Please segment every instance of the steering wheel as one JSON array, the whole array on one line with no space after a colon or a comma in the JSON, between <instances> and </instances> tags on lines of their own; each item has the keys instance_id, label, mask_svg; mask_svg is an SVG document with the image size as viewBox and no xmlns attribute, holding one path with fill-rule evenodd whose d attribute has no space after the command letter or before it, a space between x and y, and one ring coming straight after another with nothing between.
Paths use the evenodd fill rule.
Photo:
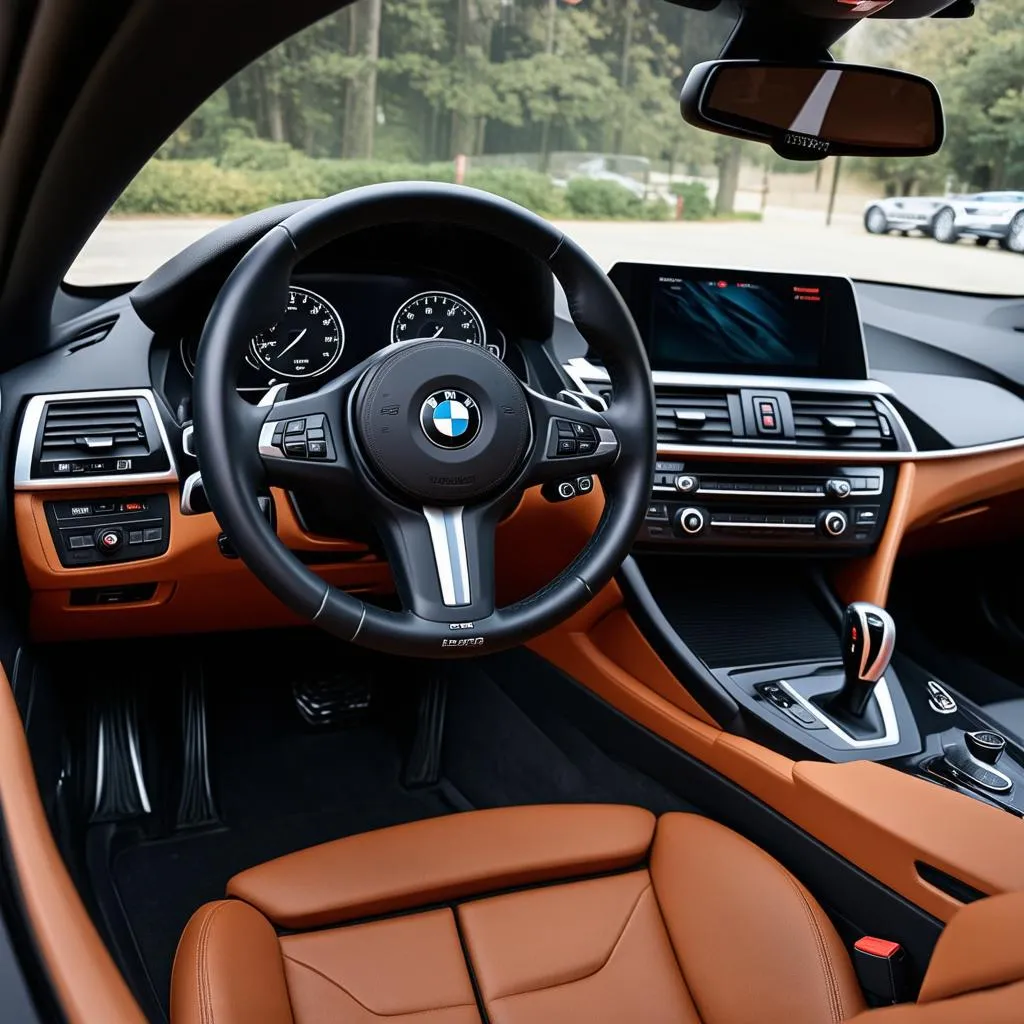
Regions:
<instances>
[{"instance_id":1,"label":"steering wheel","mask_svg":"<svg viewBox=\"0 0 1024 1024\"><path fill-rule=\"evenodd\" d=\"M202 479L212 510L243 561L272 592L295 612L346 641L391 653L438 658L486 654L521 644L571 616L609 582L634 541L646 511L655 454L655 405L648 361L633 319L606 275L584 252L548 222L497 196L457 186L412 183L376 185L350 191L305 208L266 233L237 264L212 307L201 338L194 385L195 435ZM582 403L555 400L525 385L500 360L482 348L444 338L387 345L350 371L309 396L288 399L275 388L258 407L245 402L235 390L236 375L251 337L280 319L294 266L323 245L369 227L410 222L462 225L506 241L546 263L567 293L572 319L609 371L614 400L603 414ZM584 549L560 575L532 596L506 608L495 608L495 536L498 523L516 507L527 487L597 474L605 495L604 513ZM358 507L373 522L383 542L403 611L371 605L321 580L280 542L255 496L269 486L316 494L343 507Z\"/></svg>"}]
</instances>

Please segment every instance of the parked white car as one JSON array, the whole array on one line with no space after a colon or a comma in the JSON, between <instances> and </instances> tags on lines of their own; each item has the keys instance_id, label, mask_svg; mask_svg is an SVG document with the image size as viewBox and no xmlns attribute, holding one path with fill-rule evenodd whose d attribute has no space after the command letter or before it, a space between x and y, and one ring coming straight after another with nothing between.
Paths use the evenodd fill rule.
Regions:
<instances>
[{"instance_id":1,"label":"parked white car","mask_svg":"<svg viewBox=\"0 0 1024 1024\"><path fill-rule=\"evenodd\" d=\"M869 202L865 208L864 221L866 230L874 234L883 234L892 231L908 232L916 230L950 245L965 236L973 237L978 245L986 245L994 239L1004 248L1014 252L1024 253L1024 192L999 191L965 195L945 196L897 197Z\"/></svg>"}]
</instances>

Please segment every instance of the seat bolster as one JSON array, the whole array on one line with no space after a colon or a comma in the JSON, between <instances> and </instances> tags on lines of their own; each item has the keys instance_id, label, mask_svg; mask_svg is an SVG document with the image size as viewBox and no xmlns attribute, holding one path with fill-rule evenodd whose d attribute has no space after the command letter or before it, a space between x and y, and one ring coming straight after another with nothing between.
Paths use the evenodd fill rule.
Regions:
<instances>
[{"instance_id":1,"label":"seat bolster","mask_svg":"<svg viewBox=\"0 0 1024 1024\"><path fill-rule=\"evenodd\" d=\"M294 1024L285 978L279 941L273 928L263 915L250 906L233 899L204 904L191 918L179 943L173 967L170 1016L175 1024Z\"/></svg>"},{"instance_id":2,"label":"seat bolster","mask_svg":"<svg viewBox=\"0 0 1024 1024\"><path fill-rule=\"evenodd\" d=\"M788 1024L838 1024L864 1010L864 1001L847 952L827 916L803 886L780 864L748 840L712 821L694 815L673 813L659 819L650 867L656 895L682 972L704 1024L739 1024L756 1021L784 1021Z\"/></svg>"},{"instance_id":3,"label":"seat bolster","mask_svg":"<svg viewBox=\"0 0 1024 1024\"><path fill-rule=\"evenodd\" d=\"M536 805L467 812L405 824L326 843L279 858L236 875L228 883L227 892L261 910L274 924L291 929L309 928L433 904L507 888L606 872L637 865L645 859L654 832L655 816L641 808L610 805Z\"/></svg>"}]
</instances>

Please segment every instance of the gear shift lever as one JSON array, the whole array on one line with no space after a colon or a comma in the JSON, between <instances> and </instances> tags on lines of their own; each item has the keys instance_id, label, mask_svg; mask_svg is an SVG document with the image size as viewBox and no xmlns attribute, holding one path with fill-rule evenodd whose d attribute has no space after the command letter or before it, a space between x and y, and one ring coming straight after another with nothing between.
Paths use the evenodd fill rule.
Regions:
<instances>
[{"instance_id":1,"label":"gear shift lever","mask_svg":"<svg viewBox=\"0 0 1024 1024\"><path fill-rule=\"evenodd\" d=\"M876 685L889 666L895 643L895 624L892 618L884 609L866 602L855 602L848 606L844 617L842 656L845 674L843 689L834 697L834 704L840 709L858 719L863 716Z\"/></svg>"}]
</instances>

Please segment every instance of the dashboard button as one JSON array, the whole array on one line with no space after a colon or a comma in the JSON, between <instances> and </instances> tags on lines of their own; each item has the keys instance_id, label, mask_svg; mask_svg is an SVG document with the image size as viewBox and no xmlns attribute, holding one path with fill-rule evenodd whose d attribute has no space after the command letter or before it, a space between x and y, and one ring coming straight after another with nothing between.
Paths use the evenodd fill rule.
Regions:
<instances>
[{"instance_id":1,"label":"dashboard button","mask_svg":"<svg viewBox=\"0 0 1024 1024\"><path fill-rule=\"evenodd\" d=\"M667 522L669 517L666 505L661 503L651 503L648 506L645 518L649 521L663 521Z\"/></svg>"},{"instance_id":2,"label":"dashboard button","mask_svg":"<svg viewBox=\"0 0 1024 1024\"><path fill-rule=\"evenodd\" d=\"M101 552L108 554L116 553L123 546L124 540L124 534L122 530L114 528L98 531L96 538L96 545Z\"/></svg>"},{"instance_id":3,"label":"dashboard button","mask_svg":"<svg viewBox=\"0 0 1024 1024\"><path fill-rule=\"evenodd\" d=\"M128 542L130 546L144 543L144 531L140 530L133 530L129 532Z\"/></svg>"},{"instance_id":4,"label":"dashboard button","mask_svg":"<svg viewBox=\"0 0 1024 1024\"><path fill-rule=\"evenodd\" d=\"M163 541L163 529L160 527L155 527L153 528L148 528L144 530L144 543L157 543Z\"/></svg>"}]
</instances>

